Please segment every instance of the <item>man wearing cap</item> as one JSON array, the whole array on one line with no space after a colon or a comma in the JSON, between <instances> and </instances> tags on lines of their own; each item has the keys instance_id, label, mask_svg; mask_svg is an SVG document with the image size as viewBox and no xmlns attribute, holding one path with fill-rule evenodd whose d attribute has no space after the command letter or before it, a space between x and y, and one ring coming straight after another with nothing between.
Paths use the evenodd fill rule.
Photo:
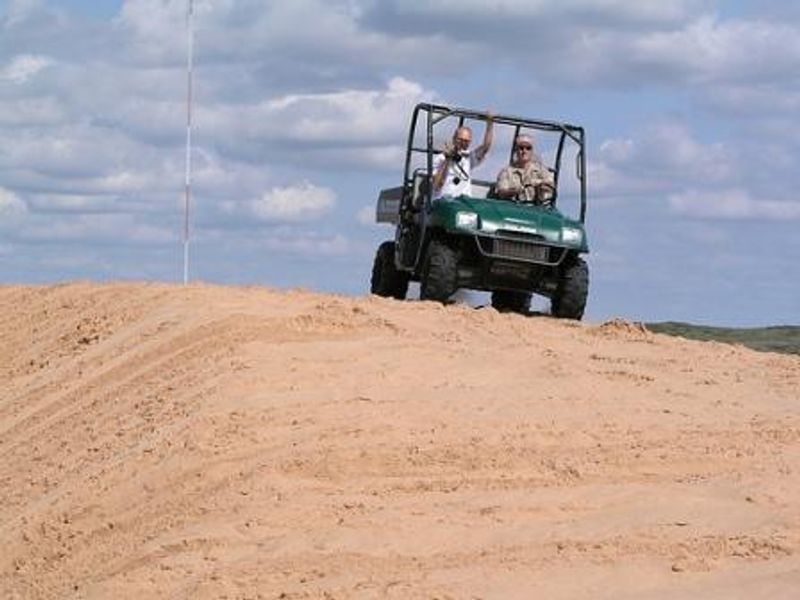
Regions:
<instances>
[{"instance_id":1,"label":"man wearing cap","mask_svg":"<svg viewBox=\"0 0 800 600\"><path fill-rule=\"evenodd\" d=\"M552 206L555 187L553 174L533 152L533 140L529 135L521 134L516 138L512 163L500 171L497 180L495 193L498 197L513 199L523 202L531 202L548 207Z\"/></svg>"}]
</instances>

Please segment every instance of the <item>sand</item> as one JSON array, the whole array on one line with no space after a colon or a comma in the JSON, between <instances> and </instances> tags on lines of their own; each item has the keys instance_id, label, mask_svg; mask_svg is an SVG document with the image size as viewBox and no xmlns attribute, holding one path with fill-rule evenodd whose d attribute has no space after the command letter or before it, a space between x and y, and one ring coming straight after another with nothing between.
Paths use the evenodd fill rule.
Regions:
<instances>
[{"instance_id":1,"label":"sand","mask_svg":"<svg viewBox=\"0 0 800 600\"><path fill-rule=\"evenodd\" d=\"M0 598L302 598L795 599L800 597L800 357L657 335L632 322L579 323L451 305L323 295L304 290L79 282L54 286L4 286L0 294Z\"/></svg>"}]
</instances>

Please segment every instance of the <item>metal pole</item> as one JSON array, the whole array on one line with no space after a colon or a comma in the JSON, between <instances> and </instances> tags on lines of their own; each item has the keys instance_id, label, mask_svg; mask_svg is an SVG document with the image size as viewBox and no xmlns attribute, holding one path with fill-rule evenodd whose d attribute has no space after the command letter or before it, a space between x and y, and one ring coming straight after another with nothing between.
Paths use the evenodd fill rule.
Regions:
<instances>
[{"instance_id":1,"label":"metal pole","mask_svg":"<svg viewBox=\"0 0 800 600\"><path fill-rule=\"evenodd\" d=\"M186 112L187 116L186 150L185 165L184 210L183 245L184 260L183 265L183 282L185 286L188 282L189 272L189 215L191 200L191 165L192 123L193 67L194 40L193 23L193 0L188 0L187 9L187 108Z\"/></svg>"}]
</instances>

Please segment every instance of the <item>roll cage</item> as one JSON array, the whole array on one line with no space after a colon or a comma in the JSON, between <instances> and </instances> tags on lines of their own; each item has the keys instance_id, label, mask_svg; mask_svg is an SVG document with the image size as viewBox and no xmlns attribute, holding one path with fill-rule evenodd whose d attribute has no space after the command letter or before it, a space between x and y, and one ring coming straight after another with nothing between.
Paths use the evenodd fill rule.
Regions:
<instances>
[{"instance_id":1,"label":"roll cage","mask_svg":"<svg viewBox=\"0 0 800 600\"><path fill-rule=\"evenodd\" d=\"M415 106L412 116L407 143L403 185L404 190L401 211L416 208L409 205L414 197L419 197L415 191L419 191L426 206L430 206L433 198L433 190L430 184L419 186L420 169L413 169L412 156L421 153L425 155L426 171L429 179L433 171L433 157L442 150L434 147L434 126L446 118L458 118L458 126L464 125L467 120L486 123L490 113L467 109L427 103L420 103ZM576 175L579 181L580 212L579 217L581 222L585 222L586 206L586 184L585 133L582 127L566 123L531 119L507 115L491 115L495 124L507 125L514 128L513 140L528 130L555 133L559 135L554 164L552 169L557 189L562 165L562 158L565 142L569 138L579 146L576 158ZM415 146L417 127L424 119L426 146Z\"/></svg>"}]
</instances>

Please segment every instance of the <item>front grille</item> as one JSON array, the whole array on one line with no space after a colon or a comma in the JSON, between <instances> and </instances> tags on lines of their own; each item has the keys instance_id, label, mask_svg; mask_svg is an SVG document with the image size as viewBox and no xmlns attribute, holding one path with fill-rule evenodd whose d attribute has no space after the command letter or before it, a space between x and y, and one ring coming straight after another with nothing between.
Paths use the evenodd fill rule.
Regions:
<instances>
[{"instance_id":1,"label":"front grille","mask_svg":"<svg viewBox=\"0 0 800 600\"><path fill-rule=\"evenodd\" d=\"M530 243L503 239L495 239L493 246L493 254L503 257L526 260L537 261L548 261L548 255L549 247Z\"/></svg>"},{"instance_id":2,"label":"front grille","mask_svg":"<svg viewBox=\"0 0 800 600\"><path fill-rule=\"evenodd\" d=\"M510 239L505 230L502 237L477 236L478 247L481 254L497 259L507 259L554 266L560 264L566 254L566 248L558 246L553 246L546 242L542 236L516 232L515 239Z\"/></svg>"}]
</instances>

